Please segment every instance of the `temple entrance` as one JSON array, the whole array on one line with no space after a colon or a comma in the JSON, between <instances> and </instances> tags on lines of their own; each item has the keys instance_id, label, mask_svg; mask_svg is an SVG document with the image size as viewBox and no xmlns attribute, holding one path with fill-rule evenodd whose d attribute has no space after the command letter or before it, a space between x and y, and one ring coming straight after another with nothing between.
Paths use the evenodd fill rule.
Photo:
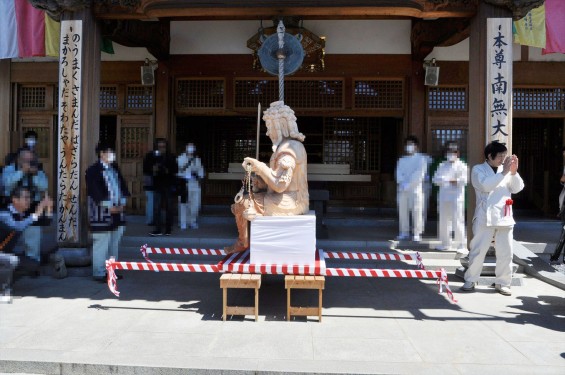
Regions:
<instances>
[{"instance_id":1,"label":"temple entrance","mask_svg":"<svg viewBox=\"0 0 565 375\"><path fill-rule=\"evenodd\" d=\"M308 164L348 165L349 175L341 175L332 180L311 182L312 187L329 189L331 203L355 206L395 206L394 171L397 158L398 143L402 129L403 119L390 117L339 117L299 116L298 123L299 130L306 136L304 144L308 153ZM181 152L188 141L196 144L197 153L201 158L207 173L228 173L230 163L239 163L247 156L254 156L256 152L256 117L198 116L178 116L176 122L176 153ZM210 204L219 203L224 204L229 203L241 185L240 181L206 178L203 184L203 203ZM267 162L272 152L270 140L265 135L265 130L263 122L259 142L259 160ZM367 181L359 182L358 175L365 176Z\"/></svg>"},{"instance_id":2,"label":"temple entrance","mask_svg":"<svg viewBox=\"0 0 565 375\"><path fill-rule=\"evenodd\" d=\"M559 118L513 118L513 152L519 157L520 163L519 171L525 183L525 187L523 191L515 196L516 208L528 210L534 215L543 215L550 218L554 218L558 211L558 197L562 187L559 181L563 170L562 148L564 144L564 120Z\"/></svg>"}]
</instances>

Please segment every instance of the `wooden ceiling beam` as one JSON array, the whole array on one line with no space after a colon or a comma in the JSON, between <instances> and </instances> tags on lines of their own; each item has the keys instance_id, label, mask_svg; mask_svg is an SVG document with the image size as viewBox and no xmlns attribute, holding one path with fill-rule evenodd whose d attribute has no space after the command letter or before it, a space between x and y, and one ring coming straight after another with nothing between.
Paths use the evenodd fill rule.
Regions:
<instances>
[{"instance_id":1,"label":"wooden ceiling beam","mask_svg":"<svg viewBox=\"0 0 565 375\"><path fill-rule=\"evenodd\" d=\"M418 18L470 17L476 13L477 0L328 0L324 1L302 0L274 0L270 1L260 0L210 0L206 1L192 0L117 0L99 0L94 3L94 10L96 17L102 19L153 18L186 19L270 19L277 16L299 16L304 19L372 19L413 17Z\"/></svg>"},{"instance_id":2,"label":"wooden ceiling beam","mask_svg":"<svg viewBox=\"0 0 565 375\"><path fill-rule=\"evenodd\" d=\"M426 56L437 46L447 47L456 44L465 39L469 36L470 18L445 18L432 21L420 20L414 20L412 25L411 40L412 55L414 60L419 61L423 61Z\"/></svg>"}]
</instances>

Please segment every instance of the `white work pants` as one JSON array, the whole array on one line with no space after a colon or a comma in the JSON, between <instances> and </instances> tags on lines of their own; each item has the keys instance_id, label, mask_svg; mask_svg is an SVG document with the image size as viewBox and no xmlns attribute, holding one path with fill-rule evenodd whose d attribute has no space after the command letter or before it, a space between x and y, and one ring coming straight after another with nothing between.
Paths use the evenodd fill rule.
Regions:
<instances>
[{"instance_id":1,"label":"white work pants","mask_svg":"<svg viewBox=\"0 0 565 375\"><path fill-rule=\"evenodd\" d=\"M421 188L415 191L405 191L399 192L397 197L399 213L399 228L401 234L410 234L410 227L409 214L412 213L413 235L418 236L423 233L422 220L423 196Z\"/></svg>"},{"instance_id":2,"label":"white work pants","mask_svg":"<svg viewBox=\"0 0 565 375\"><path fill-rule=\"evenodd\" d=\"M439 200L439 222L438 235L442 245L451 249L452 243L452 239L451 232L454 231L454 240L459 243L459 247L462 248L467 246L467 241L465 233L464 210L464 202L456 200Z\"/></svg>"},{"instance_id":3,"label":"white work pants","mask_svg":"<svg viewBox=\"0 0 565 375\"><path fill-rule=\"evenodd\" d=\"M504 286L510 286L512 277L512 269L513 249L512 245L513 237L513 226L507 227L487 227L484 221L476 220L473 224L473 237L470 243L469 262L469 267L466 272L464 278L466 282L478 282L486 254L494 237L496 254L495 283Z\"/></svg>"}]
</instances>

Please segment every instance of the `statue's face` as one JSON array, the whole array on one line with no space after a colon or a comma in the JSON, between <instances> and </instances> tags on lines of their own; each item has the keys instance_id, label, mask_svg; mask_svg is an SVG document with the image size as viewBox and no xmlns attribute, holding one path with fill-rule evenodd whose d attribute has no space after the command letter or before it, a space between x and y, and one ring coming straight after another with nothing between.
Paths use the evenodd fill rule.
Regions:
<instances>
[{"instance_id":1,"label":"statue's face","mask_svg":"<svg viewBox=\"0 0 565 375\"><path fill-rule=\"evenodd\" d=\"M279 139L278 133L276 129L276 126L274 122L276 120L272 119L267 119L266 122L267 130L266 134L271 140L273 144L278 144L277 142Z\"/></svg>"}]
</instances>

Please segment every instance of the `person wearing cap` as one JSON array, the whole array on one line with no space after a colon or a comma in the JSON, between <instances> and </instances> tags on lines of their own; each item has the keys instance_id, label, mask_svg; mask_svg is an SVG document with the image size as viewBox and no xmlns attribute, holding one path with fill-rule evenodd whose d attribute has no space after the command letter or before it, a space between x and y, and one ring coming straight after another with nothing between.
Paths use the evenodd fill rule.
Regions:
<instances>
[{"instance_id":1,"label":"person wearing cap","mask_svg":"<svg viewBox=\"0 0 565 375\"><path fill-rule=\"evenodd\" d=\"M106 280L105 261L111 257L118 259L119 244L125 230L125 207L127 199L130 195L124 179L115 161L116 157L113 145L100 141L96 147L97 161L86 170L86 183L88 207L88 219L93 241L92 259L93 279L100 281Z\"/></svg>"},{"instance_id":2,"label":"person wearing cap","mask_svg":"<svg viewBox=\"0 0 565 375\"><path fill-rule=\"evenodd\" d=\"M471 175L471 180L476 196L476 206L472 224L473 237L470 243L469 260L469 265L464 277L465 282L460 290L467 292L474 291L481 274L485 257L494 237L496 256L495 279L495 290L499 293L507 296L511 295L513 247L513 230L515 223L512 206L513 202L511 195L520 192L524 187L524 183L518 171L519 161L516 155L507 156L507 146L494 140L486 146L484 150L485 162L474 166Z\"/></svg>"},{"instance_id":3,"label":"person wearing cap","mask_svg":"<svg viewBox=\"0 0 565 375\"><path fill-rule=\"evenodd\" d=\"M446 160L439 165L433 177L433 183L439 187L438 199L439 211L439 222L438 233L441 244L435 248L438 250L449 250L452 246L452 237L451 232L454 231L454 239L458 244L458 253L465 255L468 253L467 248L467 241L465 228L464 211L465 187L468 180L468 168L466 164L459 159L459 153L458 146L456 142L451 141L446 144L445 151Z\"/></svg>"},{"instance_id":4,"label":"person wearing cap","mask_svg":"<svg viewBox=\"0 0 565 375\"><path fill-rule=\"evenodd\" d=\"M421 235L423 231L423 181L427 171L428 165L428 160L424 155L418 152L419 140L414 136L408 136L404 141L406 155L403 156L398 160L396 170L397 194L397 199L399 214L399 221L400 233L397 240L406 240L410 238L410 223L409 214L412 213L413 235L413 240L417 242L421 241Z\"/></svg>"}]
</instances>

